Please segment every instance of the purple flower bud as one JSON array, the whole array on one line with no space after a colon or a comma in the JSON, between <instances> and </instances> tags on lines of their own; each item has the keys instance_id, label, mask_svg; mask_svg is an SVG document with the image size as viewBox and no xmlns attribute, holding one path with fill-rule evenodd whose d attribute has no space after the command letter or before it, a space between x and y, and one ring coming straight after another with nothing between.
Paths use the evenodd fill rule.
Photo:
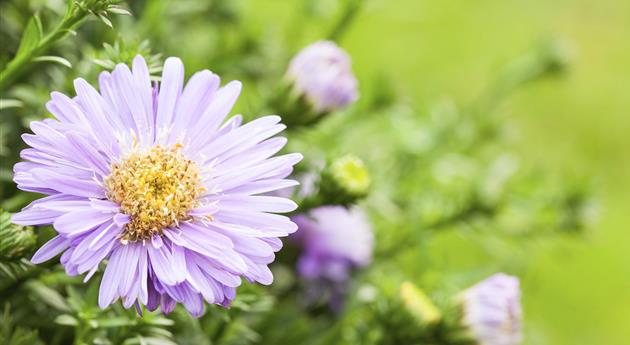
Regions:
<instances>
[{"instance_id":1,"label":"purple flower bud","mask_svg":"<svg viewBox=\"0 0 630 345\"><path fill-rule=\"evenodd\" d=\"M316 279L321 278L333 281L341 282L347 279L352 268L363 267L371 263L373 246L373 234L371 226L364 212L356 207L349 210L340 206L323 206L310 211L308 215L300 215L293 217L293 221L298 225L299 230L295 235L296 240L303 246L303 251L298 263L298 272L307 279Z\"/></svg>"},{"instance_id":2,"label":"purple flower bud","mask_svg":"<svg viewBox=\"0 0 630 345\"><path fill-rule=\"evenodd\" d=\"M357 81L352 73L350 56L332 41L318 41L306 47L294 57L289 66L286 77L293 83L294 88L299 94L304 95L318 113L323 113L342 108L352 103L358 98Z\"/></svg>"},{"instance_id":3,"label":"purple flower bud","mask_svg":"<svg viewBox=\"0 0 630 345\"><path fill-rule=\"evenodd\" d=\"M522 314L520 300L520 291L518 278L498 273L465 290L462 294L463 317L462 322L468 329L473 338L481 345L512 345L519 344L522 338L521 331Z\"/></svg>"}]
</instances>

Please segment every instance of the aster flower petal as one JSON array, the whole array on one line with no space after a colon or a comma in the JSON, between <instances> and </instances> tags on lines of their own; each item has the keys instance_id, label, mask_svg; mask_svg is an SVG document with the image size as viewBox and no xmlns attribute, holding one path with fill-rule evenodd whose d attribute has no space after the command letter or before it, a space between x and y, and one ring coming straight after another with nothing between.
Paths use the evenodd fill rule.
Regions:
<instances>
[{"instance_id":1,"label":"aster flower petal","mask_svg":"<svg viewBox=\"0 0 630 345\"><path fill-rule=\"evenodd\" d=\"M169 294L165 293L161 295L160 309L164 314L168 314L171 313L174 309L177 303L176 299L171 298Z\"/></svg>"},{"instance_id":2,"label":"aster flower petal","mask_svg":"<svg viewBox=\"0 0 630 345\"><path fill-rule=\"evenodd\" d=\"M270 179L266 180L261 180L252 182L223 191L231 194L242 195L253 195L260 194L292 187L299 185L299 181L284 179Z\"/></svg>"},{"instance_id":3,"label":"aster flower petal","mask_svg":"<svg viewBox=\"0 0 630 345\"><path fill-rule=\"evenodd\" d=\"M64 137L55 133L55 136L46 136L26 134L22 135L22 140L27 144L33 148L40 152L48 155L54 157L64 156L64 152L60 148L65 146ZM37 125L39 122L33 122L32 125Z\"/></svg>"},{"instance_id":4,"label":"aster flower petal","mask_svg":"<svg viewBox=\"0 0 630 345\"><path fill-rule=\"evenodd\" d=\"M212 183L217 185L222 190L227 190L243 184L257 180L284 174L284 173L288 166L292 166L302 159L302 155L297 153L280 156L276 156L261 163L244 169L230 169L222 172L212 180Z\"/></svg>"},{"instance_id":5,"label":"aster flower petal","mask_svg":"<svg viewBox=\"0 0 630 345\"><path fill-rule=\"evenodd\" d=\"M118 297L117 293L119 282L122 278L121 272L123 271L125 264L122 260L122 246L118 246L112 253L110 257L103 276L99 290L99 299L98 303L101 308L104 308L115 301Z\"/></svg>"},{"instance_id":6,"label":"aster flower petal","mask_svg":"<svg viewBox=\"0 0 630 345\"><path fill-rule=\"evenodd\" d=\"M21 211L12 216L12 222L21 225L41 225L53 223L57 217L66 212L70 212L83 208L87 209L90 207L89 202L85 198L62 194L55 194L34 201L28 206Z\"/></svg>"},{"instance_id":7,"label":"aster flower petal","mask_svg":"<svg viewBox=\"0 0 630 345\"><path fill-rule=\"evenodd\" d=\"M194 262L201 271L206 274L206 277L212 277L212 280L215 280L220 283L230 287L237 287L241 285L241 280L239 276L224 270L221 270L212 265L212 262L206 258L197 254L191 254L190 257L190 261Z\"/></svg>"},{"instance_id":8,"label":"aster flower petal","mask_svg":"<svg viewBox=\"0 0 630 345\"><path fill-rule=\"evenodd\" d=\"M242 254L246 257L251 258L253 262L259 263L263 263L267 264L273 261L275 257L273 249L269 244L262 240L257 238L250 238L240 236L242 237L234 237L233 240L235 244L235 250Z\"/></svg>"},{"instance_id":9,"label":"aster flower petal","mask_svg":"<svg viewBox=\"0 0 630 345\"><path fill-rule=\"evenodd\" d=\"M114 113L96 90L83 79L76 79L74 83L75 89L77 93L77 101L86 115L87 119L86 123L91 127L93 137L101 143L100 147L103 151L111 153L112 148L116 140L113 134L116 132L116 127L107 115L109 113Z\"/></svg>"},{"instance_id":10,"label":"aster flower petal","mask_svg":"<svg viewBox=\"0 0 630 345\"><path fill-rule=\"evenodd\" d=\"M78 273L81 274L90 271L92 275L93 273L98 267L102 260L104 260L110 253L116 242L114 241L109 241L99 248L88 251L89 254L75 260L70 259L75 266ZM86 277L87 280L91 277Z\"/></svg>"},{"instance_id":11,"label":"aster flower petal","mask_svg":"<svg viewBox=\"0 0 630 345\"><path fill-rule=\"evenodd\" d=\"M76 263L82 262L81 261L80 257L87 252L96 252L103 246L112 242L112 238L120 232L123 228L110 221L108 221L92 229L74 248L74 250L70 260Z\"/></svg>"},{"instance_id":12,"label":"aster flower petal","mask_svg":"<svg viewBox=\"0 0 630 345\"><path fill-rule=\"evenodd\" d=\"M286 138L274 138L262 141L272 135L278 133L285 128L282 124L278 126L274 126L261 133L261 132L249 134L250 138L249 143L236 143L239 144L230 150L222 153L214 158L216 162L216 170L228 170L248 167L259 163L267 159L282 149L286 143Z\"/></svg>"},{"instance_id":13,"label":"aster flower petal","mask_svg":"<svg viewBox=\"0 0 630 345\"><path fill-rule=\"evenodd\" d=\"M48 110L58 119L64 123L87 127L88 126L86 116L78 105L69 97L59 92L51 92L51 100L47 104Z\"/></svg>"},{"instance_id":14,"label":"aster flower petal","mask_svg":"<svg viewBox=\"0 0 630 345\"><path fill-rule=\"evenodd\" d=\"M235 148L246 149L269 137L282 131L285 127L284 125L276 125L280 122L281 118L277 116L265 116L235 129L224 135L218 137L214 140L208 146L201 150L204 155L210 159L217 158Z\"/></svg>"},{"instance_id":15,"label":"aster flower petal","mask_svg":"<svg viewBox=\"0 0 630 345\"><path fill-rule=\"evenodd\" d=\"M182 91L184 74L184 67L182 62L177 58L170 57L166 60L163 71L162 78L162 82L160 86L156 119L156 127L158 130L170 127L174 116L177 103Z\"/></svg>"},{"instance_id":16,"label":"aster flower petal","mask_svg":"<svg viewBox=\"0 0 630 345\"><path fill-rule=\"evenodd\" d=\"M42 187L49 186L60 193L69 194L77 196L101 198L105 197L105 192L103 188L97 184L94 180L83 179L66 174L59 173L50 169L40 168L30 170L30 173L38 184L34 186Z\"/></svg>"},{"instance_id":17,"label":"aster flower petal","mask_svg":"<svg viewBox=\"0 0 630 345\"><path fill-rule=\"evenodd\" d=\"M171 144L180 139L182 131L195 124L197 120L201 117L204 111L209 105L213 99L218 89L220 82L220 78L208 70L204 70L193 75L184 88L180 100L177 105L175 117L179 121L174 121L169 143Z\"/></svg>"},{"instance_id":18,"label":"aster flower petal","mask_svg":"<svg viewBox=\"0 0 630 345\"><path fill-rule=\"evenodd\" d=\"M190 150L198 150L207 144L212 137L207 135L206 133L215 131L226 117L236 101L242 88L242 83L233 81L228 84L217 91L211 102L201 116L196 122L195 126L190 128L190 136L192 138L190 145Z\"/></svg>"},{"instance_id":19,"label":"aster flower petal","mask_svg":"<svg viewBox=\"0 0 630 345\"><path fill-rule=\"evenodd\" d=\"M148 130L147 135L148 137L152 137L154 130L153 126L154 116L153 106L154 102L152 92L151 82L148 67L144 59L140 56L136 56L133 60L132 66L133 86L137 93L134 95L141 104L141 107L136 107L137 114L133 118L139 118L143 124L146 124Z\"/></svg>"},{"instance_id":20,"label":"aster flower petal","mask_svg":"<svg viewBox=\"0 0 630 345\"><path fill-rule=\"evenodd\" d=\"M180 283L185 281L186 275L186 251L183 247L177 246L172 246L173 262L173 267L177 269L174 270L175 274L175 279L176 283Z\"/></svg>"},{"instance_id":21,"label":"aster flower petal","mask_svg":"<svg viewBox=\"0 0 630 345\"><path fill-rule=\"evenodd\" d=\"M294 202L292 200L280 197L270 196L253 196L249 195L245 196L241 195L226 195L220 197L220 205L221 209L231 210L235 211L242 210L252 210L264 212L272 212L277 213L290 212L296 209L299 206ZM212 198L207 198L207 200L212 200Z\"/></svg>"},{"instance_id":22,"label":"aster flower petal","mask_svg":"<svg viewBox=\"0 0 630 345\"><path fill-rule=\"evenodd\" d=\"M217 169L229 169L237 167L246 167L255 164L268 158L280 151L285 146L287 141L286 138L278 137L263 141L248 150L239 152L237 153L233 152L229 155L222 155L216 166Z\"/></svg>"},{"instance_id":23,"label":"aster flower petal","mask_svg":"<svg viewBox=\"0 0 630 345\"><path fill-rule=\"evenodd\" d=\"M117 105L117 113L125 127L127 131L132 131L140 144L148 145L153 139L154 133L153 125L154 121L150 106L147 110L147 101L143 101L144 98L150 97L150 82L142 87L139 80L145 79L142 72L138 72L139 75L133 75L126 65L118 64L111 75L111 91L112 103ZM148 81L148 71L146 78ZM149 96L145 95L149 92Z\"/></svg>"},{"instance_id":24,"label":"aster flower petal","mask_svg":"<svg viewBox=\"0 0 630 345\"><path fill-rule=\"evenodd\" d=\"M194 288L201 292L204 299L209 303L217 303L223 301L223 294L219 286L213 280L203 273L201 269L202 265L198 265L192 256L190 260L186 260L186 278Z\"/></svg>"},{"instance_id":25,"label":"aster flower petal","mask_svg":"<svg viewBox=\"0 0 630 345\"><path fill-rule=\"evenodd\" d=\"M240 113L229 118L217 131L215 135L215 137L219 137L224 135L232 131L242 125L243 117Z\"/></svg>"},{"instance_id":26,"label":"aster flower petal","mask_svg":"<svg viewBox=\"0 0 630 345\"><path fill-rule=\"evenodd\" d=\"M139 290L138 294L138 298L139 302L146 305L149 299L148 278L148 254L146 248L144 248L140 253L137 270L138 270Z\"/></svg>"},{"instance_id":27,"label":"aster flower petal","mask_svg":"<svg viewBox=\"0 0 630 345\"><path fill-rule=\"evenodd\" d=\"M54 226L57 231L67 237L76 236L99 226L107 221L112 219L113 215L114 214L102 212L97 210L89 210L85 211L79 211L67 213L57 218L54 223Z\"/></svg>"},{"instance_id":28,"label":"aster flower petal","mask_svg":"<svg viewBox=\"0 0 630 345\"><path fill-rule=\"evenodd\" d=\"M41 263L49 260L62 252L70 246L70 240L66 239L61 236L56 236L45 244L45 245L38 249L36 253L32 256L31 262L35 264Z\"/></svg>"},{"instance_id":29,"label":"aster flower petal","mask_svg":"<svg viewBox=\"0 0 630 345\"><path fill-rule=\"evenodd\" d=\"M97 149L92 146L85 138L76 133L70 132L65 136L69 143L75 150L77 160L78 159L84 164L83 166L91 168L95 172L102 176L108 175L108 165L104 156L99 153Z\"/></svg>"},{"instance_id":30,"label":"aster flower petal","mask_svg":"<svg viewBox=\"0 0 630 345\"><path fill-rule=\"evenodd\" d=\"M127 264L120 270L121 279L118 288L118 292L121 296L130 297L127 303L126 308L130 307L132 303L136 300L139 289L137 273L137 269L139 264L140 256L147 251L141 243L133 243L126 245L120 247L122 257L121 260Z\"/></svg>"},{"instance_id":31,"label":"aster flower petal","mask_svg":"<svg viewBox=\"0 0 630 345\"><path fill-rule=\"evenodd\" d=\"M246 272L246 267L242 257L238 253L234 251L232 241L227 237L218 233L194 224L181 224L181 231L167 231L165 233L173 242L190 250L203 255L230 272L238 273L242 273Z\"/></svg>"},{"instance_id":32,"label":"aster flower petal","mask_svg":"<svg viewBox=\"0 0 630 345\"><path fill-rule=\"evenodd\" d=\"M225 210L221 210L214 216L217 222L212 223L218 227L226 227L227 224L240 226L252 229L257 229L260 233L259 237L278 237L285 236L296 231L298 227L289 217L275 214L271 214L259 212L232 212ZM230 231L235 231L237 230L231 227Z\"/></svg>"},{"instance_id":33,"label":"aster flower petal","mask_svg":"<svg viewBox=\"0 0 630 345\"><path fill-rule=\"evenodd\" d=\"M147 246L149 258L150 260L152 269L158 279L168 285L172 285L176 284L177 273L175 273L176 268L173 265L172 254L165 244L156 248L154 244L149 246Z\"/></svg>"},{"instance_id":34,"label":"aster flower petal","mask_svg":"<svg viewBox=\"0 0 630 345\"><path fill-rule=\"evenodd\" d=\"M282 249L283 245L283 243L279 238L271 237L265 237L260 239L270 245L273 251L276 252Z\"/></svg>"},{"instance_id":35,"label":"aster flower petal","mask_svg":"<svg viewBox=\"0 0 630 345\"><path fill-rule=\"evenodd\" d=\"M11 221L16 224L23 225L41 225L50 224L54 222L62 213L57 211L42 209L26 209L22 211L13 215Z\"/></svg>"}]
</instances>

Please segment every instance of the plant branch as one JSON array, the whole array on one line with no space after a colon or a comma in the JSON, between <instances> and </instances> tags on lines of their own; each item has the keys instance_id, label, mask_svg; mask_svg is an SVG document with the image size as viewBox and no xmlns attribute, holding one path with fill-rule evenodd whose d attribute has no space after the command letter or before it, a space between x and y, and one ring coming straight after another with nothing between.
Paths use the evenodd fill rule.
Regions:
<instances>
[{"instance_id":1,"label":"plant branch","mask_svg":"<svg viewBox=\"0 0 630 345\"><path fill-rule=\"evenodd\" d=\"M50 49L53 44L64 37L86 17L89 12L85 9L79 6L74 6L66 14L53 30L41 39L36 46L31 49L17 55L11 60L0 74L0 90L3 91L7 88L26 71L28 66L38 57L42 55Z\"/></svg>"}]
</instances>

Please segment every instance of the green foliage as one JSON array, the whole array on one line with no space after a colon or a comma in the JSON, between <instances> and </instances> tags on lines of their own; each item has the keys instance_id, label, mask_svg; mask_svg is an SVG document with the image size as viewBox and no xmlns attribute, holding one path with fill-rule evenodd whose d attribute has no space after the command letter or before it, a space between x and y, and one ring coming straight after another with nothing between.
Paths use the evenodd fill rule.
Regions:
<instances>
[{"instance_id":1,"label":"green foliage","mask_svg":"<svg viewBox=\"0 0 630 345\"><path fill-rule=\"evenodd\" d=\"M4 307L0 329L0 339L4 345L36 345L45 344L38 338L37 331L31 330L27 330L15 325L11 316L11 311L10 304L6 303Z\"/></svg>"},{"instance_id":2,"label":"green foliage","mask_svg":"<svg viewBox=\"0 0 630 345\"><path fill-rule=\"evenodd\" d=\"M36 237L33 232L32 228L19 226L11 223L10 218L10 214L0 209L0 261L6 261L19 260L27 254L35 247Z\"/></svg>"},{"instance_id":3,"label":"green foliage","mask_svg":"<svg viewBox=\"0 0 630 345\"><path fill-rule=\"evenodd\" d=\"M130 65L135 56L140 55L145 58L151 76L159 74L162 70L162 63L161 54L151 54L150 42L146 40L138 43L128 43L122 38L120 38L115 41L113 45L106 43L103 44L103 50L97 54L102 57L96 58L93 60L95 64L107 70L113 70L116 65L120 63Z\"/></svg>"},{"instance_id":4,"label":"green foliage","mask_svg":"<svg viewBox=\"0 0 630 345\"><path fill-rule=\"evenodd\" d=\"M109 12L128 14L125 10L115 5L109 0L94 0L74 1L68 1L68 3L65 14L54 28L49 33L44 33L42 22L38 15L33 15L27 25L20 41L19 47L14 57L0 73L0 90L4 90L17 78L22 74L26 72L29 66L32 62L43 61L52 61L66 66L71 68L70 62L64 58L57 56L42 56L51 46L69 34L74 33L74 29L89 13L97 17L108 26L112 28L112 24L108 16Z\"/></svg>"}]
</instances>

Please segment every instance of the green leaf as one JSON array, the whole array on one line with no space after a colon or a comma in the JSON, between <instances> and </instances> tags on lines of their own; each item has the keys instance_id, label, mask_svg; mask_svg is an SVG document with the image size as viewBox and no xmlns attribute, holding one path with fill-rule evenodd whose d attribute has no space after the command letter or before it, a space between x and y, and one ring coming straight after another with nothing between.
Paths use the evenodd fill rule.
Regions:
<instances>
[{"instance_id":1,"label":"green leaf","mask_svg":"<svg viewBox=\"0 0 630 345\"><path fill-rule=\"evenodd\" d=\"M21 260L16 262L0 262L0 289L3 289L8 284L17 280L21 277L26 275L32 270L34 266L26 259Z\"/></svg>"},{"instance_id":2,"label":"green leaf","mask_svg":"<svg viewBox=\"0 0 630 345\"><path fill-rule=\"evenodd\" d=\"M64 29L61 31L66 32L72 35L72 36L76 36L77 34L78 33L74 30L70 29Z\"/></svg>"},{"instance_id":3,"label":"green leaf","mask_svg":"<svg viewBox=\"0 0 630 345\"><path fill-rule=\"evenodd\" d=\"M39 35L40 38L44 36L43 27L41 20L38 15L34 15L33 18L34 21L38 31Z\"/></svg>"},{"instance_id":4,"label":"green leaf","mask_svg":"<svg viewBox=\"0 0 630 345\"><path fill-rule=\"evenodd\" d=\"M23 102L19 100L13 99L0 99L0 110L11 108L19 108L24 106Z\"/></svg>"},{"instance_id":5,"label":"green leaf","mask_svg":"<svg viewBox=\"0 0 630 345\"><path fill-rule=\"evenodd\" d=\"M146 321L148 324L160 326L172 326L174 323L174 321L170 319L163 317L158 316L153 319L151 319Z\"/></svg>"},{"instance_id":6,"label":"green leaf","mask_svg":"<svg viewBox=\"0 0 630 345\"><path fill-rule=\"evenodd\" d=\"M99 14L98 16L102 22L111 28L113 28L113 25L110 19L105 16L106 15Z\"/></svg>"},{"instance_id":7,"label":"green leaf","mask_svg":"<svg viewBox=\"0 0 630 345\"><path fill-rule=\"evenodd\" d=\"M58 310L66 312L70 312L71 310L66 301L60 293L53 289L38 281L33 280L29 281L27 285L30 290L38 296L40 300L54 308Z\"/></svg>"},{"instance_id":8,"label":"green leaf","mask_svg":"<svg viewBox=\"0 0 630 345\"><path fill-rule=\"evenodd\" d=\"M111 13L123 15L127 15L131 16L133 14L126 9L116 5L112 5L106 10Z\"/></svg>"},{"instance_id":9,"label":"green leaf","mask_svg":"<svg viewBox=\"0 0 630 345\"><path fill-rule=\"evenodd\" d=\"M82 311L83 307L83 301L80 294L77 292L75 288L70 285L69 284L66 288L67 295L68 295L67 299L66 299L68 304L71 309L78 312Z\"/></svg>"},{"instance_id":10,"label":"green leaf","mask_svg":"<svg viewBox=\"0 0 630 345\"><path fill-rule=\"evenodd\" d=\"M116 64L110 61L99 59L93 59L93 62L98 65L106 69L114 69Z\"/></svg>"},{"instance_id":11,"label":"green leaf","mask_svg":"<svg viewBox=\"0 0 630 345\"><path fill-rule=\"evenodd\" d=\"M2 344L21 345L37 345L44 344L37 338L37 331L21 328L13 320L10 304L6 302L4 309L4 314L0 318L0 340Z\"/></svg>"},{"instance_id":12,"label":"green leaf","mask_svg":"<svg viewBox=\"0 0 630 345\"><path fill-rule=\"evenodd\" d=\"M153 337L145 337L138 335L135 337L129 338L122 343L125 345L175 345L178 344L168 339Z\"/></svg>"},{"instance_id":13,"label":"green leaf","mask_svg":"<svg viewBox=\"0 0 630 345\"><path fill-rule=\"evenodd\" d=\"M74 327L78 325L78 320L74 317L72 315L66 314L62 314L55 318L55 323L60 324L58 325L70 326Z\"/></svg>"},{"instance_id":14,"label":"green leaf","mask_svg":"<svg viewBox=\"0 0 630 345\"><path fill-rule=\"evenodd\" d=\"M29 21L25 29L21 39L19 47L16 54L16 58L17 58L36 48L40 41L42 37L41 21L40 21L38 15L34 15Z\"/></svg>"},{"instance_id":15,"label":"green leaf","mask_svg":"<svg viewBox=\"0 0 630 345\"><path fill-rule=\"evenodd\" d=\"M105 319L99 319L95 320L98 326L98 327L109 328L116 328L124 326L132 326L137 324L136 320L132 320L128 318L123 316L118 316L120 317L109 317Z\"/></svg>"},{"instance_id":16,"label":"green leaf","mask_svg":"<svg viewBox=\"0 0 630 345\"><path fill-rule=\"evenodd\" d=\"M166 338L172 338L173 336L173 334L169 331L163 328L155 327L150 327L148 328L147 329L147 334L151 334L156 336L160 336Z\"/></svg>"},{"instance_id":17,"label":"green leaf","mask_svg":"<svg viewBox=\"0 0 630 345\"><path fill-rule=\"evenodd\" d=\"M34 61L43 62L54 62L65 66L69 68L72 68L72 64L66 59L61 57L55 56L41 56L34 59L33 58Z\"/></svg>"}]
</instances>

